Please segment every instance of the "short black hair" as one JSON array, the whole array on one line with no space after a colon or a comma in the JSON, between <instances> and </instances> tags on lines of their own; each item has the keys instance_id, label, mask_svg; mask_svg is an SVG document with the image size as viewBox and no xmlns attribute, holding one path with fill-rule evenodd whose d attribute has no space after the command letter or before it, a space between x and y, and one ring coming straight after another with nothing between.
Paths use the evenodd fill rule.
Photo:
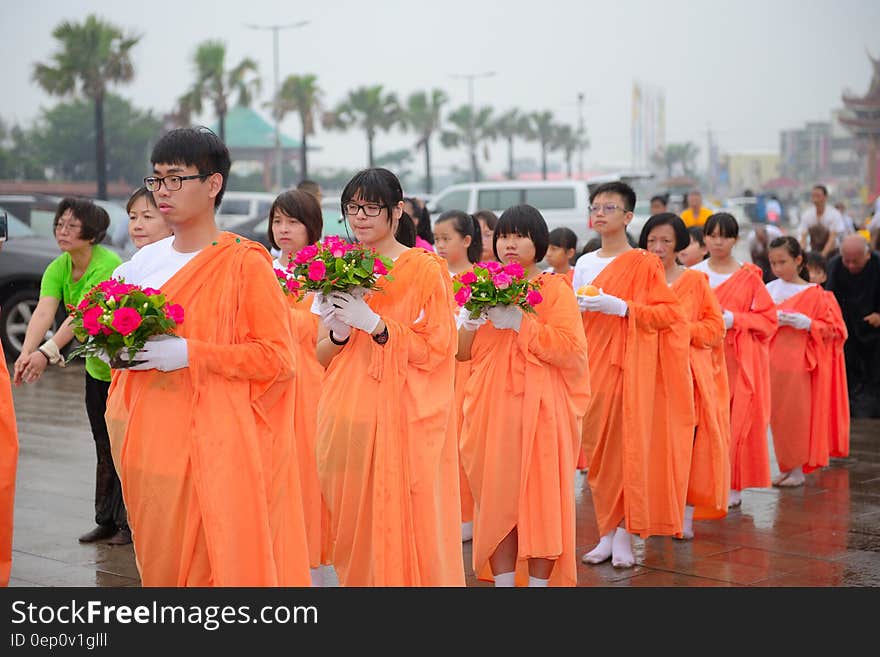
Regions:
<instances>
[{"instance_id":1,"label":"short black hair","mask_svg":"<svg viewBox=\"0 0 880 657\"><path fill-rule=\"evenodd\" d=\"M57 227L62 215L69 210L73 216L81 222L82 226L80 231L79 238L97 244L103 240L110 225L110 219L106 210L89 199L77 197L65 197L59 203L56 209L53 225L53 229Z\"/></svg>"},{"instance_id":2,"label":"short black hair","mask_svg":"<svg viewBox=\"0 0 880 657\"><path fill-rule=\"evenodd\" d=\"M157 204L153 195L145 186L141 186L132 193L126 204L126 212L130 214L134 204L139 198L145 197L150 205L157 208Z\"/></svg>"},{"instance_id":3,"label":"short black hair","mask_svg":"<svg viewBox=\"0 0 880 657\"><path fill-rule=\"evenodd\" d=\"M306 226L308 243L313 244L320 239L323 228L323 219L321 210L315 197L309 192L297 189L283 192L275 199L268 213L269 222L267 231L269 241L273 248L280 249L274 238L273 219L275 212L279 211L289 217L297 219Z\"/></svg>"},{"instance_id":4,"label":"short black hair","mask_svg":"<svg viewBox=\"0 0 880 657\"><path fill-rule=\"evenodd\" d=\"M410 203L413 207L415 216L411 218L415 226L417 235L431 244L434 244L434 238L431 225L430 213L425 206L420 200L414 197L404 197L404 201Z\"/></svg>"},{"instance_id":5,"label":"short black hair","mask_svg":"<svg viewBox=\"0 0 880 657\"><path fill-rule=\"evenodd\" d=\"M223 177L220 191L214 199L214 208L219 207L227 186L231 164L231 159L227 146L213 131L205 126L194 127L173 129L162 136L154 146L151 156L151 163L155 165L160 163L169 164L180 164L186 166L195 166L201 175L207 176L218 173Z\"/></svg>"},{"instance_id":6,"label":"short black hair","mask_svg":"<svg viewBox=\"0 0 880 657\"><path fill-rule=\"evenodd\" d=\"M471 242L467 249L467 255L469 262L474 263L479 262L482 251L482 235L479 223L475 215L471 215L459 210L449 210L442 213L435 222L435 226L444 222L451 221L456 232L463 237L471 237Z\"/></svg>"},{"instance_id":7,"label":"short black hair","mask_svg":"<svg viewBox=\"0 0 880 657\"><path fill-rule=\"evenodd\" d=\"M659 194L651 197L650 199L650 203L659 202L666 206L668 203L668 195L663 194Z\"/></svg>"},{"instance_id":8,"label":"short black hair","mask_svg":"<svg viewBox=\"0 0 880 657\"><path fill-rule=\"evenodd\" d=\"M667 225L672 227L675 235L675 244L674 251L677 252L686 248L690 243L690 236L686 227L682 219L678 216L672 213L667 212L657 214L650 217L644 225L641 232L638 243L639 248L647 249L648 236L653 229L659 226Z\"/></svg>"},{"instance_id":9,"label":"short black hair","mask_svg":"<svg viewBox=\"0 0 880 657\"><path fill-rule=\"evenodd\" d=\"M577 235L570 228L564 227L558 227L549 232L549 244L559 247L567 251L570 249L575 250L577 246Z\"/></svg>"},{"instance_id":10,"label":"short black hair","mask_svg":"<svg viewBox=\"0 0 880 657\"><path fill-rule=\"evenodd\" d=\"M812 189L818 189L822 191L824 196L827 197L828 195L828 190L826 186L822 184L816 184L814 185L813 185Z\"/></svg>"},{"instance_id":11,"label":"short black hair","mask_svg":"<svg viewBox=\"0 0 880 657\"><path fill-rule=\"evenodd\" d=\"M493 251L497 259L501 260L497 251L497 241L500 236L515 234L531 239L535 247L535 261L540 262L546 254L549 244L549 232L546 222L540 212L533 206L526 204L519 204L511 207L504 211L500 217L493 233Z\"/></svg>"},{"instance_id":12,"label":"short black hair","mask_svg":"<svg viewBox=\"0 0 880 657\"><path fill-rule=\"evenodd\" d=\"M701 247L705 247L705 237L704 228L701 226L692 226L687 229L691 240L697 241Z\"/></svg>"},{"instance_id":13,"label":"short black hair","mask_svg":"<svg viewBox=\"0 0 880 657\"><path fill-rule=\"evenodd\" d=\"M718 227L720 236L728 238L737 238L739 229L737 221L733 215L725 212L718 212L709 216L704 226L704 235L709 236L715 232L715 228Z\"/></svg>"},{"instance_id":14,"label":"short black hair","mask_svg":"<svg viewBox=\"0 0 880 657\"><path fill-rule=\"evenodd\" d=\"M634 210L637 198L635 192L631 186L624 182L619 181L615 181L602 184L596 187L589 196L590 203L592 204L595 198L601 194L618 194L623 198L625 210L631 212Z\"/></svg>"},{"instance_id":15,"label":"short black hair","mask_svg":"<svg viewBox=\"0 0 880 657\"><path fill-rule=\"evenodd\" d=\"M472 215L478 222L481 220L486 223L487 227L493 232L498 222L498 218L497 214L490 210L482 209L477 211Z\"/></svg>"},{"instance_id":16,"label":"short black hair","mask_svg":"<svg viewBox=\"0 0 880 657\"><path fill-rule=\"evenodd\" d=\"M348 217L344 206L358 195L365 201L382 205L386 207L389 225L392 221L392 208L396 207L403 199L403 191L399 180L395 174L386 168L374 167L361 170L347 183L341 195L341 209L343 216Z\"/></svg>"},{"instance_id":17,"label":"short black hair","mask_svg":"<svg viewBox=\"0 0 880 657\"><path fill-rule=\"evenodd\" d=\"M827 268L828 264L826 259L820 252L814 251L808 251L804 256L804 262L805 266L822 270L827 272Z\"/></svg>"}]
</instances>

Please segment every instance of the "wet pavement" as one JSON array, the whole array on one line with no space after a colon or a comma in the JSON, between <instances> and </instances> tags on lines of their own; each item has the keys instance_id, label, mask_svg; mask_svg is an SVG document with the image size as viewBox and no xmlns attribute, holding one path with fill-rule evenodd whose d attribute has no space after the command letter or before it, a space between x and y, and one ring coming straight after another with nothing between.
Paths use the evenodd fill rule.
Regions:
<instances>
[{"instance_id":1,"label":"wet pavement","mask_svg":"<svg viewBox=\"0 0 880 657\"><path fill-rule=\"evenodd\" d=\"M808 586L819 587L880 586L880 420L853 420L850 458L833 460L829 467L807 476L806 486L792 489L749 489L743 493L743 504L719 521L696 521L694 541L680 541L657 537L635 540L636 568L616 570L607 562L599 566L578 565L578 586L759 586L763 587ZM93 502L95 453L84 406L84 368L78 363L64 369L50 368L38 384L13 389L20 444L16 497L11 586L127 587L140 585L131 545L78 544L77 537L94 526ZM577 559L599 541L585 475L576 475ZM462 546L468 586L490 586L475 580L470 565L470 542Z\"/></svg>"}]
</instances>

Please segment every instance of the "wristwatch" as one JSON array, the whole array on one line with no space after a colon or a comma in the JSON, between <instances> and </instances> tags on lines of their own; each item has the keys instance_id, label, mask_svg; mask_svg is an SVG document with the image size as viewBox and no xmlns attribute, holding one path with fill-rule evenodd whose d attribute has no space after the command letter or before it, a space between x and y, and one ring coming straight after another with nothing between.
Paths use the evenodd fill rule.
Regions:
<instances>
[{"instance_id":1,"label":"wristwatch","mask_svg":"<svg viewBox=\"0 0 880 657\"><path fill-rule=\"evenodd\" d=\"M387 326L385 326L381 332L372 336L372 339L378 344L384 344L388 342L389 336Z\"/></svg>"}]
</instances>

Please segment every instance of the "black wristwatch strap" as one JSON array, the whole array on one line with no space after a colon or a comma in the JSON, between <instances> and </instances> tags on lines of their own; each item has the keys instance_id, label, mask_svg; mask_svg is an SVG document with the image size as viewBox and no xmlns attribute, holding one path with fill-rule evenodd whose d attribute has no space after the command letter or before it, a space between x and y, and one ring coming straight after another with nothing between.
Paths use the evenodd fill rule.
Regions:
<instances>
[{"instance_id":1,"label":"black wristwatch strap","mask_svg":"<svg viewBox=\"0 0 880 657\"><path fill-rule=\"evenodd\" d=\"M336 340L331 329L329 332L329 338L332 343L338 346L342 346L346 344L349 340L350 336L346 337L345 339L340 341Z\"/></svg>"},{"instance_id":2,"label":"black wristwatch strap","mask_svg":"<svg viewBox=\"0 0 880 657\"><path fill-rule=\"evenodd\" d=\"M372 339L378 344L383 344L387 343L389 336L387 326L379 333L372 336Z\"/></svg>"}]
</instances>

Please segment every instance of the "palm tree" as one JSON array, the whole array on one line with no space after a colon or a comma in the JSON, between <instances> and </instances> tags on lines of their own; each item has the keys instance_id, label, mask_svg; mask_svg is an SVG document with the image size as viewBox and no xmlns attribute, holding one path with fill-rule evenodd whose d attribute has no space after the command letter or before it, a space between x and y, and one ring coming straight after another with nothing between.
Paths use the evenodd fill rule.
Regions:
<instances>
[{"instance_id":1,"label":"palm tree","mask_svg":"<svg viewBox=\"0 0 880 657\"><path fill-rule=\"evenodd\" d=\"M556 131L556 126L552 112L548 111L536 112L530 115L535 136L540 145L541 153L541 159L542 179L547 180L547 164L546 160L548 151L552 148Z\"/></svg>"},{"instance_id":2,"label":"palm tree","mask_svg":"<svg viewBox=\"0 0 880 657\"><path fill-rule=\"evenodd\" d=\"M554 138L551 146L553 150L559 150L563 151L565 159L568 177L572 178L572 157L575 152L580 149L583 144L585 148L588 144L588 140L569 125L565 124L561 124L556 127Z\"/></svg>"},{"instance_id":3,"label":"palm tree","mask_svg":"<svg viewBox=\"0 0 880 657\"><path fill-rule=\"evenodd\" d=\"M415 147L422 147L425 152L425 187L428 194L432 194L432 183L430 149L430 139L432 135L439 127L441 119L441 107L448 101L448 97L442 90L434 89L429 96L424 92L417 92L410 95L401 117L401 122L405 128L410 128L420 136Z\"/></svg>"},{"instance_id":4,"label":"palm tree","mask_svg":"<svg viewBox=\"0 0 880 657\"><path fill-rule=\"evenodd\" d=\"M495 123L495 130L498 136L506 140L508 145L508 178L512 180L515 178L514 165L514 153L513 142L514 138L518 137L529 140L534 139L534 136L528 116L522 115L517 109L513 109L498 117Z\"/></svg>"},{"instance_id":5,"label":"palm tree","mask_svg":"<svg viewBox=\"0 0 880 657\"><path fill-rule=\"evenodd\" d=\"M201 43L197 48L193 59L196 70L196 80L192 88L179 99L179 114L187 120L192 113L202 113L204 103L211 103L218 119L220 140L225 141L225 118L229 109L229 100L233 94L238 93L237 105L248 106L255 94L259 92L261 85L256 62L250 58L245 58L229 71L225 71L226 46L222 41L208 40Z\"/></svg>"},{"instance_id":6,"label":"palm tree","mask_svg":"<svg viewBox=\"0 0 880 657\"><path fill-rule=\"evenodd\" d=\"M494 140L496 136L491 107L483 107L476 111L469 105L463 105L447 116L447 123L453 128L442 131L441 142L445 147L456 147L461 144L465 145L468 151L471 167L472 181L479 181L481 176L478 164L477 152L480 146L484 147L484 156L488 160L488 141Z\"/></svg>"},{"instance_id":7,"label":"palm tree","mask_svg":"<svg viewBox=\"0 0 880 657\"><path fill-rule=\"evenodd\" d=\"M124 35L120 28L100 20L96 15L89 15L82 24L69 21L62 22L51 33L61 46L61 51L53 55L51 64L35 63L32 78L49 94L61 96L75 95L78 87L94 104L97 194L100 199L107 199L105 128L104 123L104 102L109 84L129 82L134 78L134 70L129 51L140 41L140 36Z\"/></svg>"},{"instance_id":8,"label":"palm tree","mask_svg":"<svg viewBox=\"0 0 880 657\"><path fill-rule=\"evenodd\" d=\"M671 143L666 145L665 149L657 152L652 158L652 162L656 165L665 168L667 177L672 177L678 168L681 174L692 177L695 175L696 163L696 159L699 149L696 145L691 142L683 143Z\"/></svg>"},{"instance_id":9,"label":"palm tree","mask_svg":"<svg viewBox=\"0 0 880 657\"><path fill-rule=\"evenodd\" d=\"M301 142L300 165L301 179L308 179L307 156L307 136L314 134L315 115L320 109L322 92L316 82L316 76L312 74L302 75L289 75L283 83L274 104L274 114L280 122L288 112L296 112L300 116L302 138Z\"/></svg>"},{"instance_id":10,"label":"palm tree","mask_svg":"<svg viewBox=\"0 0 880 657\"><path fill-rule=\"evenodd\" d=\"M324 115L324 126L330 129L346 130L353 126L359 127L366 132L368 144L368 166L372 168L374 164L374 140L378 130L389 131L400 119L401 111L396 95L392 93L386 93L380 84L369 87L361 87L349 92L347 99L339 103L334 111Z\"/></svg>"}]
</instances>

